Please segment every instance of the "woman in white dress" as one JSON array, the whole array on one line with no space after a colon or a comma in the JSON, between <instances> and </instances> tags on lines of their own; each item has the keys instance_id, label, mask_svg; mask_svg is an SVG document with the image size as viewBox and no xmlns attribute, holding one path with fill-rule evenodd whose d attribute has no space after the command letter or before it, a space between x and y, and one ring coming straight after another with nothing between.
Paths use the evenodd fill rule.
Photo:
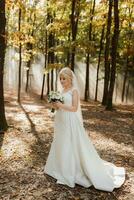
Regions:
<instances>
[{"instance_id":1,"label":"woman in white dress","mask_svg":"<svg viewBox=\"0 0 134 200\"><path fill-rule=\"evenodd\" d=\"M57 110L55 115L54 130L54 137L45 167L45 173L53 177L57 180L57 183L67 185L70 187L74 187L76 183L87 188L93 185L97 189L105 191L112 192L114 188L118 188L124 183L125 179L125 169L122 167L117 167L113 164L108 162L101 159L92 143L83 126L83 121L81 113L79 93L78 87L77 83L76 78L73 72L70 68L62 68L59 74L59 78L62 90L62 94L64 98L64 103L59 102L55 103Z\"/></svg>"}]
</instances>

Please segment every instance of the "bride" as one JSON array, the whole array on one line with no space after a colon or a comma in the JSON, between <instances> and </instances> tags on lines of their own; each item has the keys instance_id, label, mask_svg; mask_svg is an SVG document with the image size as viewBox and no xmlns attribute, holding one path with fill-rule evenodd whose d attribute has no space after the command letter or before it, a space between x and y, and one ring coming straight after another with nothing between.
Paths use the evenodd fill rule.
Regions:
<instances>
[{"instance_id":1,"label":"bride","mask_svg":"<svg viewBox=\"0 0 134 200\"><path fill-rule=\"evenodd\" d=\"M80 102L79 91L76 78L73 72L70 68L62 68L59 74L59 79L63 97L64 99L64 103L58 102L54 105L57 109L55 117L54 128L54 137L45 167L45 173L53 177L57 180L57 183L67 185L70 187L74 187L76 183L87 188L93 185L97 189L105 191L112 192L114 188L118 188L124 183L125 179L125 169L122 167L117 167L113 164L108 162L101 159L92 143L83 126L83 121L81 113Z\"/></svg>"}]
</instances>

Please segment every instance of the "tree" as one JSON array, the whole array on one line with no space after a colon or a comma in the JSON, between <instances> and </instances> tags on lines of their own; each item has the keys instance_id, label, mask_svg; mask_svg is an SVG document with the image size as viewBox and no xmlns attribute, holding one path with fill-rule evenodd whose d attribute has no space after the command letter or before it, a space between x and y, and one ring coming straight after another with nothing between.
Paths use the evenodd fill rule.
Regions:
<instances>
[{"instance_id":1,"label":"tree","mask_svg":"<svg viewBox=\"0 0 134 200\"><path fill-rule=\"evenodd\" d=\"M107 100L106 107L107 110L111 110L112 108L112 104L113 94L115 82L116 69L116 65L117 49L118 45L119 31L119 15L118 4L118 0L117 0L113 2L114 4L114 33L112 37L112 41L111 58L111 67L110 82L108 94Z\"/></svg>"},{"instance_id":2,"label":"tree","mask_svg":"<svg viewBox=\"0 0 134 200\"><path fill-rule=\"evenodd\" d=\"M22 59L22 50L21 37L21 33L20 35L19 50L19 72L18 76L19 74L18 85L18 101L20 104L20 99L21 85L21 73ZM20 33L21 29L21 17L22 13L21 8L19 8L19 13L18 26L18 30Z\"/></svg>"},{"instance_id":3,"label":"tree","mask_svg":"<svg viewBox=\"0 0 134 200\"><path fill-rule=\"evenodd\" d=\"M46 33L45 38L46 38L45 51L45 60L44 69L46 69L47 65L47 30L44 32ZM45 79L46 75L44 72L43 77L43 79L41 93L41 97L39 98L43 99L43 95L44 91Z\"/></svg>"},{"instance_id":4,"label":"tree","mask_svg":"<svg viewBox=\"0 0 134 200\"><path fill-rule=\"evenodd\" d=\"M104 32L105 28L105 24L103 24L102 29L101 37L100 42L100 46L98 59L97 70L96 83L95 97L95 101L97 101L98 89L99 75L100 64L101 58L101 54L103 47Z\"/></svg>"},{"instance_id":5,"label":"tree","mask_svg":"<svg viewBox=\"0 0 134 200\"><path fill-rule=\"evenodd\" d=\"M124 68L124 78L123 82L122 95L122 102L124 102L124 100L126 89L126 85L128 77L129 72L129 68L130 66L128 65L131 65L131 61L133 53L133 36L134 38L133 34L132 25L132 20L133 8L134 6L131 6L131 4L127 7L127 11L129 12L127 12L129 16L128 21L128 29L126 33L127 35L126 40L127 38L126 46L125 44L126 48L125 54L124 56L126 59L126 66Z\"/></svg>"},{"instance_id":6,"label":"tree","mask_svg":"<svg viewBox=\"0 0 134 200\"><path fill-rule=\"evenodd\" d=\"M88 50L86 58L86 74L85 89L85 100L88 101L89 97L89 70L90 60L91 48L88 48ZM89 39L89 43L91 46L91 43L90 43L92 40L92 23L94 15L95 9L95 0L93 2L93 6L91 10L90 16L89 31L89 36L88 34Z\"/></svg>"},{"instance_id":7,"label":"tree","mask_svg":"<svg viewBox=\"0 0 134 200\"><path fill-rule=\"evenodd\" d=\"M75 44L78 28L78 22L80 11L80 0L72 0L72 6L71 13L72 11L71 16L71 23L72 39L72 44L73 42L71 57L71 68L74 72L75 53L76 47L75 48Z\"/></svg>"},{"instance_id":8,"label":"tree","mask_svg":"<svg viewBox=\"0 0 134 200\"><path fill-rule=\"evenodd\" d=\"M110 52L110 33L111 29L112 17L112 6L113 0L109 0L109 9L108 13L107 26L106 38L105 51L105 60L104 67L105 71L104 84L103 98L102 103L104 105L106 105L107 101L108 89L109 83L110 67L109 50Z\"/></svg>"},{"instance_id":9,"label":"tree","mask_svg":"<svg viewBox=\"0 0 134 200\"><path fill-rule=\"evenodd\" d=\"M26 79L26 84L25 91L28 92L29 85L29 81L30 75L29 77L30 73L31 63L33 56L32 49L33 51L33 43L29 41L26 43L26 48L29 55L29 58L27 62L27 66ZM32 27L32 31L33 32L29 33L29 35L32 39L34 35L34 29L36 18L36 16L34 12L34 17ZM32 11L30 14L30 16L31 18ZM28 21L30 21L30 18L29 19L28 17Z\"/></svg>"},{"instance_id":10,"label":"tree","mask_svg":"<svg viewBox=\"0 0 134 200\"><path fill-rule=\"evenodd\" d=\"M5 54L6 46L6 42L5 29L6 25L5 10L5 0L1 0L0 3L0 132L3 131L7 130L8 127L5 115L4 100L4 88L3 83L4 67Z\"/></svg>"}]
</instances>

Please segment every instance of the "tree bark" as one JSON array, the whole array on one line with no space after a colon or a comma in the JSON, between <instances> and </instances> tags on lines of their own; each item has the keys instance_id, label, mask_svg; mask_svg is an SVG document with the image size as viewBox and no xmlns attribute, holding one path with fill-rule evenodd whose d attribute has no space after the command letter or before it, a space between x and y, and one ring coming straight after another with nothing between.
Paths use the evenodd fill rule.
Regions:
<instances>
[{"instance_id":1,"label":"tree bark","mask_svg":"<svg viewBox=\"0 0 134 200\"><path fill-rule=\"evenodd\" d=\"M117 49L118 45L119 31L119 15L118 4L118 0L117 0L115 1L114 2L114 33L112 39L112 43L111 58L112 59L111 66L111 71L110 84L108 94L108 96L106 108L108 110L112 110L113 104L112 106L113 94L115 82L116 69L116 65Z\"/></svg>"},{"instance_id":2,"label":"tree bark","mask_svg":"<svg viewBox=\"0 0 134 200\"><path fill-rule=\"evenodd\" d=\"M122 102L124 102L125 91L127 79L128 69L128 56L127 54L127 59L126 66L124 74L123 86L122 91Z\"/></svg>"},{"instance_id":3,"label":"tree bark","mask_svg":"<svg viewBox=\"0 0 134 200\"><path fill-rule=\"evenodd\" d=\"M49 52L48 53L48 64L54 64L54 59L55 55L54 57L54 53L55 52L51 51ZM52 47L54 47L55 39L54 40L54 35L51 33L50 32L48 44L49 45L49 49ZM54 88L53 74L53 68L51 71L51 90L55 89Z\"/></svg>"},{"instance_id":4,"label":"tree bark","mask_svg":"<svg viewBox=\"0 0 134 200\"><path fill-rule=\"evenodd\" d=\"M26 84L25 91L28 92L29 84L29 73L31 66L32 54L30 51L30 57L28 63L27 61L27 66L26 79ZM27 46L27 50L32 51L33 47L34 46L30 43L28 43Z\"/></svg>"},{"instance_id":5,"label":"tree bark","mask_svg":"<svg viewBox=\"0 0 134 200\"><path fill-rule=\"evenodd\" d=\"M74 72L75 57L75 49L76 51L75 44L77 34L78 26L78 22L80 11L80 0L72 0L72 6L71 21L72 37L72 42L73 44L71 56L71 68Z\"/></svg>"},{"instance_id":6,"label":"tree bark","mask_svg":"<svg viewBox=\"0 0 134 200\"><path fill-rule=\"evenodd\" d=\"M105 23L102 28L102 30L100 42L100 47L98 61L97 70L96 83L95 97L95 101L97 101L98 91L98 86L99 76L100 62L101 58L101 54L103 47L104 32L105 28Z\"/></svg>"},{"instance_id":7,"label":"tree bark","mask_svg":"<svg viewBox=\"0 0 134 200\"><path fill-rule=\"evenodd\" d=\"M18 86L18 98L17 100L20 104L20 100L21 86L21 72L22 58L22 47L21 42L21 38L20 36L19 43L20 41L19 48L19 71ZM19 13L18 28L19 33L21 29L21 8L19 8Z\"/></svg>"},{"instance_id":8,"label":"tree bark","mask_svg":"<svg viewBox=\"0 0 134 200\"><path fill-rule=\"evenodd\" d=\"M90 74L89 76L90 71L89 66L90 68L90 53L88 50L86 60L87 60L86 63L86 74L85 89L85 101L88 101L90 96L90 92L89 89L90 85L89 87L89 82ZM92 23L94 15L95 7L95 0L93 2L93 7L90 14L91 14L90 18L89 31L89 41L92 41Z\"/></svg>"},{"instance_id":9,"label":"tree bark","mask_svg":"<svg viewBox=\"0 0 134 200\"><path fill-rule=\"evenodd\" d=\"M53 33L51 31L48 36L48 65L50 64L54 64L54 56L55 58L54 54L54 51L51 50L51 48L53 48L55 44L55 38ZM48 74L47 79L47 85L48 89L47 92L48 94L51 89L52 91L54 87L53 78L53 68L50 74ZM47 19L47 24L52 23L53 21L53 17L50 12L49 14L48 12Z\"/></svg>"},{"instance_id":10,"label":"tree bark","mask_svg":"<svg viewBox=\"0 0 134 200\"><path fill-rule=\"evenodd\" d=\"M4 85L3 81L4 82L3 78L4 72L4 64L5 58L6 42L5 29L6 25L5 8L5 0L1 0L0 3L0 133L7 130L8 127L5 115L4 98Z\"/></svg>"},{"instance_id":11,"label":"tree bark","mask_svg":"<svg viewBox=\"0 0 134 200\"><path fill-rule=\"evenodd\" d=\"M70 47L68 47L67 58L67 66L70 66ZM70 42L70 34L69 32L68 39L69 44Z\"/></svg>"},{"instance_id":12,"label":"tree bark","mask_svg":"<svg viewBox=\"0 0 134 200\"><path fill-rule=\"evenodd\" d=\"M129 69L129 58L130 60L129 51L131 46L130 42L131 43L133 35L132 32L132 26L131 21L132 20L133 8L131 9L129 6L129 17L131 20L130 19L129 22L129 30L130 32L128 36L129 42L128 40L127 53L126 64L125 68L124 77L123 83L122 94L122 102L124 102L124 99L126 87L127 78Z\"/></svg>"},{"instance_id":13,"label":"tree bark","mask_svg":"<svg viewBox=\"0 0 134 200\"><path fill-rule=\"evenodd\" d=\"M29 61L27 63L27 69L26 80L26 84L25 91L28 92L29 84L29 72L31 67L31 63L33 55L32 53L33 45L32 43L28 42L27 45L27 51L29 52L30 56ZM33 27L34 27L36 19L35 13L34 16ZM34 33L34 29L32 29L32 33L30 34L33 38Z\"/></svg>"},{"instance_id":14,"label":"tree bark","mask_svg":"<svg viewBox=\"0 0 134 200\"><path fill-rule=\"evenodd\" d=\"M90 61L89 57L89 53L87 56L86 64L87 67L88 66L87 68L86 66L86 77L85 91L85 101L88 101L89 99L90 94L89 93L89 59Z\"/></svg>"},{"instance_id":15,"label":"tree bark","mask_svg":"<svg viewBox=\"0 0 134 200\"><path fill-rule=\"evenodd\" d=\"M111 29L112 17L112 6L113 0L109 0L109 9L108 14L107 27L106 38L105 53L105 60L104 67L105 71L104 80L104 85L103 96L102 105L106 105L107 103L108 89L109 85L110 69L109 53L110 45L110 33Z\"/></svg>"},{"instance_id":16,"label":"tree bark","mask_svg":"<svg viewBox=\"0 0 134 200\"><path fill-rule=\"evenodd\" d=\"M46 29L46 34L45 35L46 39L45 46L45 63L44 70L47 66L47 31ZM44 91L45 79L46 75L44 72L42 86L41 95L41 99L43 99L43 95Z\"/></svg>"}]
</instances>

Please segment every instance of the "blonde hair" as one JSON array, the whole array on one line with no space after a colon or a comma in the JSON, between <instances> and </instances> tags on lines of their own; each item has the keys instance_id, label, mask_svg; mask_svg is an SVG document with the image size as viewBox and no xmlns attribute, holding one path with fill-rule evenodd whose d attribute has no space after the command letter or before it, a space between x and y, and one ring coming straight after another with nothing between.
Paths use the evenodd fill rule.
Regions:
<instances>
[{"instance_id":1,"label":"blonde hair","mask_svg":"<svg viewBox=\"0 0 134 200\"><path fill-rule=\"evenodd\" d=\"M64 69L63 67L59 73L59 76L62 75L71 79L72 81L73 77L72 71L69 67L65 67Z\"/></svg>"}]
</instances>

